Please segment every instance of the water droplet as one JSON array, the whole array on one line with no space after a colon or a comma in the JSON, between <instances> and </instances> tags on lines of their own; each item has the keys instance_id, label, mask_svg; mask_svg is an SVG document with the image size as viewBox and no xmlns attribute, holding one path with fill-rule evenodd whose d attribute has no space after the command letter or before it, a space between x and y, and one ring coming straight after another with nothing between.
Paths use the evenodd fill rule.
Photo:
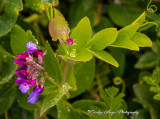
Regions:
<instances>
[{"instance_id":1,"label":"water droplet","mask_svg":"<svg viewBox=\"0 0 160 119\"><path fill-rule=\"evenodd\" d=\"M48 50L44 51L43 55L46 55L47 53L47 51Z\"/></svg>"},{"instance_id":2,"label":"water droplet","mask_svg":"<svg viewBox=\"0 0 160 119\"><path fill-rule=\"evenodd\" d=\"M76 57L77 54L75 53L77 52L76 49L73 49L70 53L70 57Z\"/></svg>"},{"instance_id":3,"label":"water droplet","mask_svg":"<svg viewBox=\"0 0 160 119\"><path fill-rule=\"evenodd\" d=\"M71 110L68 106L67 109L69 113Z\"/></svg>"},{"instance_id":4,"label":"water droplet","mask_svg":"<svg viewBox=\"0 0 160 119\"><path fill-rule=\"evenodd\" d=\"M38 46L39 43L37 39L36 38L36 43Z\"/></svg>"},{"instance_id":5,"label":"water droplet","mask_svg":"<svg viewBox=\"0 0 160 119\"><path fill-rule=\"evenodd\" d=\"M8 56L6 55L2 56L5 58Z\"/></svg>"}]
</instances>

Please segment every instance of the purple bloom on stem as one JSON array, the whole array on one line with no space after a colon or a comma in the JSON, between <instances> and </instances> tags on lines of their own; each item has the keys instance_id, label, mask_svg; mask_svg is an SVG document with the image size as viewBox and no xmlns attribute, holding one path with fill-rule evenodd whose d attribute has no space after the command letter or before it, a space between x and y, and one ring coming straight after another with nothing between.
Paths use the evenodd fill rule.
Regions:
<instances>
[{"instance_id":1,"label":"purple bloom on stem","mask_svg":"<svg viewBox=\"0 0 160 119\"><path fill-rule=\"evenodd\" d=\"M69 38L67 41L68 46L69 45L72 45L73 43L73 38Z\"/></svg>"},{"instance_id":2,"label":"purple bloom on stem","mask_svg":"<svg viewBox=\"0 0 160 119\"><path fill-rule=\"evenodd\" d=\"M45 87L41 87L41 85L36 85L32 91L27 101L28 103L35 104L37 103L39 95L43 92L44 88Z\"/></svg>"},{"instance_id":3,"label":"purple bloom on stem","mask_svg":"<svg viewBox=\"0 0 160 119\"><path fill-rule=\"evenodd\" d=\"M18 54L17 57L19 59L14 60L14 64L15 63L19 65L22 65L22 67L21 67L15 71L15 75L16 73L19 78L18 77L16 81L15 82L15 83L20 84L19 88L22 92L23 93L27 93L30 87L36 84L38 75L40 71L44 71L43 64L43 55L42 50L37 49L37 45L36 44L32 42L29 42L26 44L28 51L23 52L22 54Z\"/></svg>"}]
</instances>

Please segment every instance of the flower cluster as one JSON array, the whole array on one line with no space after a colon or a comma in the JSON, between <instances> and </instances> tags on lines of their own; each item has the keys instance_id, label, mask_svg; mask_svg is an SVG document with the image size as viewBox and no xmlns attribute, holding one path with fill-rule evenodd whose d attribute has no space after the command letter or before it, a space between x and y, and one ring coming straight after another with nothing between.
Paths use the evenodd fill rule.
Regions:
<instances>
[{"instance_id":1,"label":"flower cluster","mask_svg":"<svg viewBox=\"0 0 160 119\"><path fill-rule=\"evenodd\" d=\"M42 50L37 49L37 45L36 44L32 42L28 42L26 46L27 46L28 51L25 51L21 54L17 55L17 58L19 59L14 60L14 64L15 63L22 66L21 67L15 71L15 75L16 73L18 77L15 83L20 85L19 88L20 89L22 93L27 93L31 86L36 85L34 89L32 91L27 101L28 102L32 104L36 104L37 101L40 94L41 94L44 89L44 77L41 77L39 83L37 79L40 71L44 71L43 62L43 55Z\"/></svg>"}]
</instances>

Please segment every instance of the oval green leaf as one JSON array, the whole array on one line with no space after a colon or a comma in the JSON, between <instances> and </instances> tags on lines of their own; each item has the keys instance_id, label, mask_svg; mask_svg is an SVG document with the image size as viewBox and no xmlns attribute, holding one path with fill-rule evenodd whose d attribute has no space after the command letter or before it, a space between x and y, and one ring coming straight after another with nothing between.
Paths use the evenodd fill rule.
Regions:
<instances>
[{"instance_id":1,"label":"oval green leaf","mask_svg":"<svg viewBox=\"0 0 160 119\"><path fill-rule=\"evenodd\" d=\"M116 28L108 28L104 29L100 31L93 36L88 43L88 47L92 47L89 49L94 50L102 50L106 48L108 46L114 42L115 42L116 39L118 35L118 32Z\"/></svg>"}]
</instances>

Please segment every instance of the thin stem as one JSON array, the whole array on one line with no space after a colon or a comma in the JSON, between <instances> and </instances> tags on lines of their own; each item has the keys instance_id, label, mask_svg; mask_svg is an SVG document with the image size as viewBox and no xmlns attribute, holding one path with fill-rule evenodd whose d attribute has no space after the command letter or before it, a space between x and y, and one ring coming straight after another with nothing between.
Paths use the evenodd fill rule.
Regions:
<instances>
[{"instance_id":1,"label":"thin stem","mask_svg":"<svg viewBox=\"0 0 160 119\"><path fill-rule=\"evenodd\" d=\"M62 100L64 103L74 111L85 115L91 118L93 116L88 113L84 111L77 108L74 108L68 101L64 100Z\"/></svg>"},{"instance_id":2,"label":"thin stem","mask_svg":"<svg viewBox=\"0 0 160 119\"><path fill-rule=\"evenodd\" d=\"M32 15L24 19L24 21L30 23L39 19L39 15L37 14L32 14Z\"/></svg>"},{"instance_id":3,"label":"thin stem","mask_svg":"<svg viewBox=\"0 0 160 119\"><path fill-rule=\"evenodd\" d=\"M67 72L69 64L67 63L66 63L63 74L63 79L62 84L64 84L66 79Z\"/></svg>"},{"instance_id":4,"label":"thin stem","mask_svg":"<svg viewBox=\"0 0 160 119\"><path fill-rule=\"evenodd\" d=\"M48 80L55 85L60 88L61 86L61 85L54 81L54 79L48 75L48 74L45 70L44 73Z\"/></svg>"},{"instance_id":5,"label":"thin stem","mask_svg":"<svg viewBox=\"0 0 160 119\"><path fill-rule=\"evenodd\" d=\"M8 119L8 114L9 113L5 112L5 119Z\"/></svg>"},{"instance_id":6,"label":"thin stem","mask_svg":"<svg viewBox=\"0 0 160 119\"><path fill-rule=\"evenodd\" d=\"M50 18L52 21L53 17L53 9L51 4L50 6Z\"/></svg>"},{"instance_id":7,"label":"thin stem","mask_svg":"<svg viewBox=\"0 0 160 119\"><path fill-rule=\"evenodd\" d=\"M49 20L50 22L51 20L48 10L48 6L45 5L47 4L44 5L47 16Z\"/></svg>"},{"instance_id":8,"label":"thin stem","mask_svg":"<svg viewBox=\"0 0 160 119\"><path fill-rule=\"evenodd\" d=\"M99 75L96 76L98 88L99 91L103 89L103 86L100 78Z\"/></svg>"},{"instance_id":9,"label":"thin stem","mask_svg":"<svg viewBox=\"0 0 160 119\"><path fill-rule=\"evenodd\" d=\"M153 13L157 11L157 6L155 5L150 5L152 1L153 0L150 0L150 1L147 6L147 9L148 11Z\"/></svg>"},{"instance_id":10,"label":"thin stem","mask_svg":"<svg viewBox=\"0 0 160 119\"><path fill-rule=\"evenodd\" d=\"M123 80L122 85L122 93L126 92L125 91L125 82Z\"/></svg>"}]
</instances>

